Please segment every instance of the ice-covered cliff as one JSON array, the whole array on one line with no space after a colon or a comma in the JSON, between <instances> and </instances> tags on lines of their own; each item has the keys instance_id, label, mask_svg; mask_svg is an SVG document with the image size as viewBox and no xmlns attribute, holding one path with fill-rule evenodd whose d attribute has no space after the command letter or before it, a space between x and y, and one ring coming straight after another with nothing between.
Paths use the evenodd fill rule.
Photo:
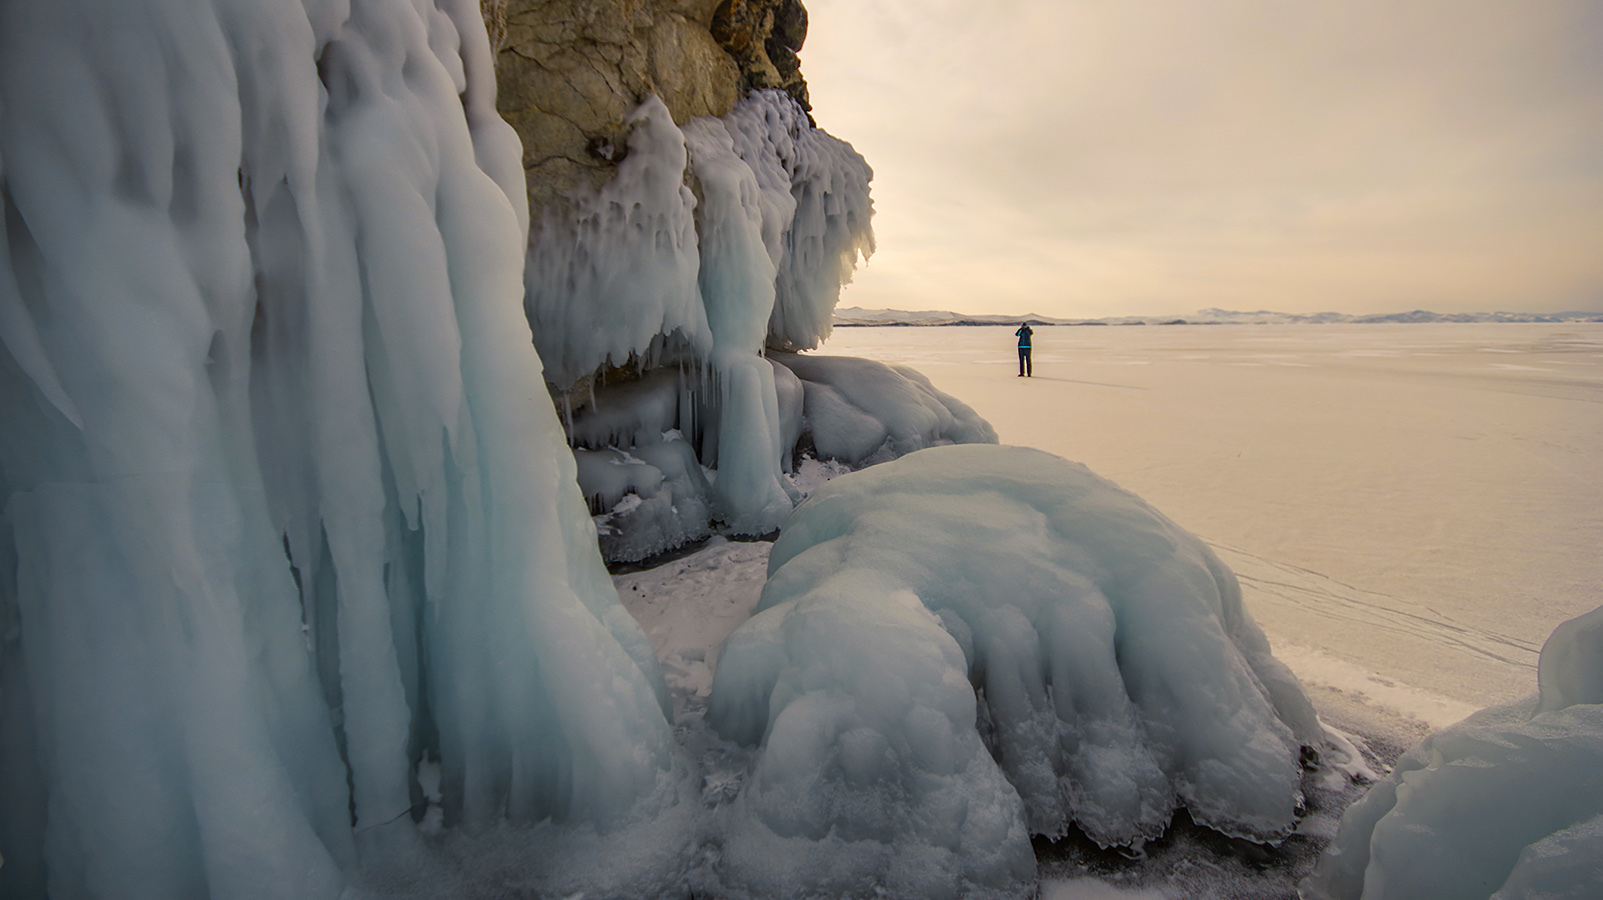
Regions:
<instances>
[{"instance_id":1,"label":"ice-covered cliff","mask_svg":"<svg viewBox=\"0 0 1603 900\"><path fill-rule=\"evenodd\" d=\"M804 438L816 452L856 465L941 443L996 440L993 432L962 403L935 390L919 376L867 361L782 362L828 337L839 292L859 259L871 251L869 168L850 146L817 129L793 98L777 90L752 92L721 117L702 116L677 125L668 106L649 96L629 115L627 139L613 179L595 190L575 189L564 201L537 209L526 274L526 302L535 342L580 462L580 481L603 528L602 550L614 559L637 559L720 529L739 534L763 535L776 529L797 498L785 477ZM907 404L882 402L841 415L835 373L845 364L890 396L917 395L932 426L908 427L897 420Z\"/></svg>"},{"instance_id":2,"label":"ice-covered cliff","mask_svg":"<svg viewBox=\"0 0 1603 900\"><path fill-rule=\"evenodd\" d=\"M806 35L806 11L797 0L689 0L651 4L633 0L499 1L485 5L492 34L501 32L499 60L500 108L523 140L532 227L525 303L548 380L579 461L579 476L611 559L635 560L716 531L752 535L773 532L798 496L786 477L799 451L828 453L865 433L859 422L809 412L831 406L831 387L764 360L768 352L813 349L828 335L841 287L873 247L868 165L851 147L815 126L795 55ZM855 465L938 443L989 438L981 433L906 428L903 423L879 422L880 440L847 462ZM923 390L938 407L936 422L978 419L964 405L881 366L876 376L902 393ZM853 432L839 439L830 431L838 423Z\"/></svg>"},{"instance_id":3,"label":"ice-covered cliff","mask_svg":"<svg viewBox=\"0 0 1603 900\"><path fill-rule=\"evenodd\" d=\"M451 841L422 846L421 829L442 825L450 835L564 826L568 835L646 822L673 805L680 783L659 673L639 629L615 600L520 306L525 248L517 138L496 114L489 47L473 0L412 3L275 0L0 3L0 714L0 894L7 897L334 898L365 873L416 888L453 875ZM598 861L572 846L476 875L516 880L529 859L544 858L546 885ZM649 852L634 870L610 862L601 881L655 891L674 882Z\"/></svg>"},{"instance_id":4,"label":"ice-covered cliff","mask_svg":"<svg viewBox=\"0 0 1603 900\"><path fill-rule=\"evenodd\" d=\"M664 681L642 631L621 606L599 556L586 492L605 489L611 528L646 542L709 527L763 532L791 510L785 468L798 441L857 465L950 441L994 442L989 425L908 369L789 353L820 340L848 264L867 247L867 167L781 91L756 92L719 114L678 120L660 99L637 98L611 178L541 210L532 240L516 137L496 113L490 45L474 0L0 0L0 897L32 900L553 896L622 897L744 896L752 885L802 889L815 874L785 867L831 851L826 839L769 861L752 842L717 864L731 825L782 800L785 776L810 777L813 759L769 735L737 805L709 810L693 757L676 741ZM883 847L828 889L862 897L967 882L1010 897L1033 890L1019 793L982 747L958 641L924 614L898 652L907 684L933 659L938 697L883 732L898 741L949 784L960 761L978 777L943 795L880 795L864 839L878 842L884 821L914 822L903 848L961 835L932 878L887 879ZM1222 651L1196 684L1227 683L1227 706L1261 728L1240 733L1280 762L1291 747L1267 668ZM1220 730L1208 728L1202 751L1182 741L1174 792L1201 807L1207 792ZM1031 632L1008 626L985 658L1000 673ZM841 676L805 641L792 654L808 672ZM758 677L724 690L783 704ZM1256 792L1244 791L1247 820L1216 819L1256 834ZM987 708L1007 728L999 681L986 680ZM1053 560L1082 552L1056 538L1033 547ZM897 770L859 754L857 774ZM1044 750L1069 775L1085 760ZM1051 717L1015 696L1029 723ZM1162 676L1156 694L1193 687Z\"/></svg>"},{"instance_id":5,"label":"ice-covered cliff","mask_svg":"<svg viewBox=\"0 0 1603 900\"><path fill-rule=\"evenodd\" d=\"M497 60L498 108L520 137L531 206L537 209L563 204L576 188L596 189L613 179L626 148L630 114L642 98L657 96L681 126L693 118L723 116L750 90L779 90L807 109L809 99L796 54L807 37L807 14L800 0L481 0Z\"/></svg>"}]
</instances>

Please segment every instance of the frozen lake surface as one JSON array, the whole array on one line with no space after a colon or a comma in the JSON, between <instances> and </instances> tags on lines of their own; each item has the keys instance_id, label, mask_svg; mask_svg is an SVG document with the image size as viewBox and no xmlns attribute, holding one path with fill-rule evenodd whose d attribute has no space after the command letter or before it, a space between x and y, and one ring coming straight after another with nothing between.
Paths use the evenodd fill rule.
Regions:
<instances>
[{"instance_id":1,"label":"frozen lake surface","mask_svg":"<svg viewBox=\"0 0 1603 900\"><path fill-rule=\"evenodd\" d=\"M1034 378L1017 378L1012 327L840 327L820 352L912 365L991 421L1003 442L1038 447L1087 464L1208 541L1241 578L1249 605L1281 657L1305 679L1445 725L1471 709L1534 691L1537 653L1552 627L1603 602L1603 324L1490 324L1295 326L1037 327Z\"/></svg>"}]
</instances>

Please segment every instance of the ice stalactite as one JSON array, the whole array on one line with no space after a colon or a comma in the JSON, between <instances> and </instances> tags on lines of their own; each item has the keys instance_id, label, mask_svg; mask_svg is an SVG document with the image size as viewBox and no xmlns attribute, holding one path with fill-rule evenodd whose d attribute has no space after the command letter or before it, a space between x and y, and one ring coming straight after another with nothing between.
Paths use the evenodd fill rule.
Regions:
<instances>
[{"instance_id":1,"label":"ice stalactite","mask_svg":"<svg viewBox=\"0 0 1603 900\"><path fill-rule=\"evenodd\" d=\"M749 164L768 198L788 185L793 203L784 205L790 216L779 235L764 235L772 247L777 237L779 251L774 307L769 321L767 345L775 350L814 349L831 332L833 313L842 286L848 282L859 254L865 259L873 253L874 241L869 221L872 209L869 186L873 173L863 159L848 145L811 126L801 108L775 92L764 92L735 107L723 120L741 158Z\"/></svg>"},{"instance_id":2,"label":"ice stalactite","mask_svg":"<svg viewBox=\"0 0 1603 900\"><path fill-rule=\"evenodd\" d=\"M421 768L438 764L446 834L532 826L606 830L668 805L680 787L660 673L602 568L561 429L546 398L520 303L525 228L517 140L495 114L484 26L472 1L304 3L293 0L0 2L0 418L0 854L0 894L10 897L334 897L369 872L431 877L415 818L425 813ZM640 882L657 890L668 878L654 869Z\"/></svg>"},{"instance_id":3,"label":"ice stalactite","mask_svg":"<svg viewBox=\"0 0 1603 900\"><path fill-rule=\"evenodd\" d=\"M768 90L750 95L723 118L700 118L676 127L663 103L650 97L634 112L628 148L614 179L594 195L575 199L571 210L548 211L531 243L527 307L549 381L561 391L587 378L572 430L576 446L589 450L612 448L632 454L660 453L664 428L682 433L714 475L705 506L712 517L733 533L760 534L774 530L794 502L782 477L794 448L794 417L784 415L779 378L787 390L795 386L762 358L768 348L814 348L829 332L833 307L859 256L871 252L869 168L850 146L815 128L789 96ZM608 403L628 402L635 389L595 391L596 375L619 367L683 369L678 419L601 443L584 419L618 422ZM674 535L696 531L681 513L666 518L653 502L659 491L616 513L603 509L612 527L638 535L617 549L632 556L672 546ZM620 475L590 464L586 469L599 477Z\"/></svg>"},{"instance_id":4,"label":"ice stalactite","mask_svg":"<svg viewBox=\"0 0 1603 900\"><path fill-rule=\"evenodd\" d=\"M701 251L699 285L713 335L710 369L716 383L719 420L716 442L717 481L713 484L714 512L737 533L761 534L774 530L793 506L780 477L792 447L782 445L777 391L773 368L762 356L767 322L774 306L776 263L781 248L771 239L783 232L793 203L785 187L760 187L751 167L739 158L723 122L700 118L685 125L700 197L696 212Z\"/></svg>"}]
</instances>

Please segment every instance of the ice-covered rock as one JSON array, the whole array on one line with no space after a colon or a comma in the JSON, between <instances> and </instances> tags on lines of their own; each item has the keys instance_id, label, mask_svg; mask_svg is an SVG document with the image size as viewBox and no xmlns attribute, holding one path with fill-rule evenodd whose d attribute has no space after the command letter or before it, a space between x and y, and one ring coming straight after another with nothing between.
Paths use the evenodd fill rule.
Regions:
<instances>
[{"instance_id":1,"label":"ice-covered rock","mask_svg":"<svg viewBox=\"0 0 1603 900\"><path fill-rule=\"evenodd\" d=\"M0 895L84 897L333 898L368 877L445 880L421 893L439 897L468 865L434 867L426 843L453 855L466 834L501 835L511 869L537 860L535 881L509 873L506 882L541 890L595 863L610 829L648 836L594 879L626 897L672 890L687 829L649 830L684 785L653 653L607 579L559 423L546 399L521 304L525 228L517 140L495 113L488 49L476 1L65 0L0 4L0 736ZM424 809L445 831L427 839L413 823ZM419 775L437 768L439 816ZM700 310L691 276L686 316Z\"/></svg>"},{"instance_id":2,"label":"ice-covered rock","mask_svg":"<svg viewBox=\"0 0 1603 900\"><path fill-rule=\"evenodd\" d=\"M522 139L531 206L536 209L563 202L577 185L595 188L609 181L624 152L628 113L642 96L659 95L678 123L702 116L724 116L748 90L779 88L807 107L807 91L796 54L806 37L806 11L797 0L481 0L493 47L497 47L498 109Z\"/></svg>"},{"instance_id":3,"label":"ice-covered rock","mask_svg":"<svg viewBox=\"0 0 1603 900\"><path fill-rule=\"evenodd\" d=\"M760 749L736 804L722 863L732 881L764 885L764 859L835 861L822 892L849 883L900 884L902 860L928 860L927 876L892 894L914 896L1010 889L1028 855L1027 832L1058 836L1073 822L1104 845L1137 843L1161 833L1179 804L1199 821L1227 833L1272 842L1290 833L1299 799L1301 745L1317 745L1322 734L1309 702L1244 609L1235 578L1202 543L1129 494L1074 463L1026 448L967 445L929 449L836 479L815 492L788 520L770 558L770 577L756 616L729 639L719 659L708 718L720 734Z\"/></svg>"},{"instance_id":4,"label":"ice-covered rock","mask_svg":"<svg viewBox=\"0 0 1603 900\"><path fill-rule=\"evenodd\" d=\"M1482 711L1431 736L1400 758L1394 771L1345 812L1338 834L1300 891L1307 900L1383 900L1387 898L1533 900L1537 898L1590 898L1603 896L1603 679L1603 610L1560 624L1543 648L1539 665L1540 695Z\"/></svg>"},{"instance_id":5,"label":"ice-covered rock","mask_svg":"<svg viewBox=\"0 0 1603 900\"><path fill-rule=\"evenodd\" d=\"M777 528L796 500L784 480L802 434L804 403L819 452L860 465L942 442L995 439L981 419L915 373L866 362L796 363L789 352L778 369L764 354L816 347L830 332L834 305L857 260L872 251L870 169L851 147L815 127L790 95L766 90L746 97L721 118L701 117L677 126L663 103L650 97L631 115L627 151L612 182L545 211L528 257L526 305L547 375L564 406L574 446L590 450L613 449L638 456L667 429L680 431L709 472L699 506L711 519L694 528L681 507L672 523L642 494L642 504L600 509L611 527L637 535L628 542L604 542L610 558L632 559L652 546L663 549L714 526L733 534L766 534ZM812 372L815 386L803 391L798 371ZM608 471L586 464L580 478ZM586 483L589 496L607 492Z\"/></svg>"},{"instance_id":6,"label":"ice-covered rock","mask_svg":"<svg viewBox=\"0 0 1603 900\"><path fill-rule=\"evenodd\" d=\"M850 146L815 127L790 97L774 90L750 94L722 118L702 117L678 127L661 101L649 96L630 116L627 149L614 179L592 194L576 194L570 208L546 208L530 250L526 304L549 382L563 389L607 366L709 359L715 335L749 352L816 347L832 328L831 312L859 257L872 253L870 168ZM766 327L749 327L754 317Z\"/></svg>"}]
</instances>

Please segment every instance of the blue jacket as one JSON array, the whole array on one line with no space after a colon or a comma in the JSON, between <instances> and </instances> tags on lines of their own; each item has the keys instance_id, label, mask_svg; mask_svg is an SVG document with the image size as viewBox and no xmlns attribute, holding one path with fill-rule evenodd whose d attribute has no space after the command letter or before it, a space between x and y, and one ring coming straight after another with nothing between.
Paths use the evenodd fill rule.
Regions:
<instances>
[{"instance_id":1,"label":"blue jacket","mask_svg":"<svg viewBox=\"0 0 1603 900\"><path fill-rule=\"evenodd\" d=\"M1018 345L1020 349L1029 349L1031 346L1032 329L1027 324L1023 324L1015 333L1019 338Z\"/></svg>"}]
</instances>

